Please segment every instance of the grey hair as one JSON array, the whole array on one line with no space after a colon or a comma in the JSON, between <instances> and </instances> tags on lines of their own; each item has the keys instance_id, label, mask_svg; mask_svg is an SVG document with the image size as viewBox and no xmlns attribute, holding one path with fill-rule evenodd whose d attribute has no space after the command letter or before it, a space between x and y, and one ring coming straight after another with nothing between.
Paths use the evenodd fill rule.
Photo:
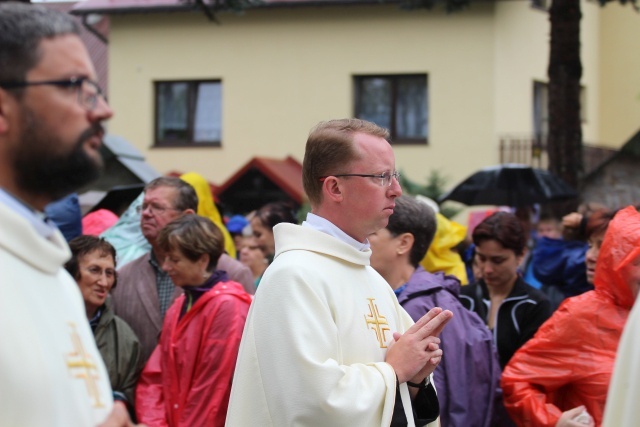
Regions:
<instances>
[{"instance_id":1,"label":"grey hair","mask_svg":"<svg viewBox=\"0 0 640 427\"><path fill-rule=\"evenodd\" d=\"M386 228L394 237L404 233L411 233L414 237L414 242L410 254L410 262L416 268L420 262L424 257L430 246L437 230L437 223L434 211L425 203L417 200L410 196L403 195L396 198L394 212L390 217Z\"/></svg>"},{"instance_id":2,"label":"grey hair","mask_svg":"<svg viewBox=\"0 0 640 427\"><path fill-rule=\"evenodd\" d=\"M25 77L29 70L36 66L42 56L38 45L44 39L69 34L80 35L80 27L73 17L65 13L48 9L42 6L15 2L0 3L0 82L13 82L24 81Z\"/></svg>"},{"instance_id":3,"label":"grey hair","mask_svg":"<svg viewBox=\"0 0 640 427\"><path fill-rule=\"evenodd\" d=\"M145 194L149 190L161 187L167 187L174 188L177 192L176 200L174 201L175 206L173 206L176 210L183 211L190 209L197 213L199 200L195 189L188 183L177 177L162 176L153 180L147 184L144 189Z\"/></svg>"}]
</instances>

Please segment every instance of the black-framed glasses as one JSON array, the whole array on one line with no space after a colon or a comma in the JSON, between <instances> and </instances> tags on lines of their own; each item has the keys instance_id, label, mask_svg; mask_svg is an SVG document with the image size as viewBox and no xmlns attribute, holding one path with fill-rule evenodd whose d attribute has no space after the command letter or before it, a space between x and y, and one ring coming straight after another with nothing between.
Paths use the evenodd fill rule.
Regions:
<instances>
[{"instance_id":1,"label":"black-framed glasses","mask_svg":"<svg viewBox=\"0 0 640 427\"><path fill-rule=\"evenodd\" d=\"M329 175L336 177L355 177L378 178L379 180L380 186L391 186L393 179L399 180L401 174L397 171L392 172L385 172L381 174L341 174ZM324 182L328 176L324 176L319 178L320 182Z\"/></svg>"},{"instance_id":2,"label":"black-framed glasses","mask_svg":"<svg viewBox=\"0 0 640 427\"><path fill-rule=\"evenodd\" d=\"M77 91L79 103L88 110L92 110L97 106L98 97L105 99L104 94L98 83L85 77L74 77L64 80L38 81L6 82L0 82L0 87L7 89L17 89L32 86L52 85L67 88L75 88Z\"/></svg>"}]
</instances>

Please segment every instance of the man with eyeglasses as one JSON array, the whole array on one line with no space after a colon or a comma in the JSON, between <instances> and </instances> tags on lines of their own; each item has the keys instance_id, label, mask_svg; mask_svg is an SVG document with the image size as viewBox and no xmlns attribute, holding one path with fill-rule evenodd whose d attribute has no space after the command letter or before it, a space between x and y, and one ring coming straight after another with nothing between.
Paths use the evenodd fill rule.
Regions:
<instances>
[{"instance_id":1,"label":"man with eyeglasses","mask_svg":"<svg viewBox=\"0 0 640 427\"><path fill-rule=\"evenodd\" d=\"M44 218L44 206L74 191L97 177L103 165L99 150L104 132L102 125L113 113L95 82L96 74L86 49L79 36L79 28L70 16L38 6L11 2L0 4L0 334L2 341L0 352L0 424L8 426L34 426L79 427L103 425L131 426L125 405L114 401L108 375L87 321L81 295L75 281L61 266L70 258L70 251L61 233Z\"/></svg>"},{"instance_id":2,"label":"man with eyeglasses","mask_svg":"<svg viewBox=\"0 0 640 427\"><path fill-rule=\"evenodd\" d=\"M453 314L436 307L415 323L400 306L391 288L371 266L368 236L386 226L395 206L395 199L402 193L395 169L395 160L386 130L363 120L345 119L319 123L311 132L307 141L303 166L303 184L312 208L301 226L285 223L274 226L276 256L264 275L247 319L236 367L226 425L231 427L308 425L329 426L394 426L437 425L439 410L431 376L442 355L437 336Z\"/></svg>"},{"instance_id":3,"label":"man with eyeglasses","mask_svg":"<svg viewBox=\"0 0 640 427\"><path fill-rule=\"evenodd\" d=\"M123 266L118 273L118 286L112 293L112 301L115 314L127 322L134 331L141 343L141 362L146 363L157 344L166 311L176 298L183 293L182 288L176 287L167 273L162 270L161 266L165 256L157 241L159 233L168 223L182 215L195 214L198 207L198 199L196 191L191 185L177 177L159 177L147 184L144 190L144 198L140 210L140 224L142 233L151 246L151 251ZM247 289L253 286L253 277L249 268L224 253L218 261L217 269L226 271L230 279L242 284Z\"/></svg>"}]
</instances>

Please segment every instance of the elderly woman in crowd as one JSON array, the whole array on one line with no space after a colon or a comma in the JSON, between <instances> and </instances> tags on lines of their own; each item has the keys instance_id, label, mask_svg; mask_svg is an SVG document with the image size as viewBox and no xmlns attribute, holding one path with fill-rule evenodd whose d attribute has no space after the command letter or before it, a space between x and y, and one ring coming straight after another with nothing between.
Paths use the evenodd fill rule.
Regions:
<instances>
[{"instance_id":1,"label":"elderly woman in crowd","mask_svg":"<svg viewBox=\"0 0 640 427\"><path fill-rule=\"evenodd\" d=\"M111 385L116 399L124 401L131 407L133 400L134 391L139 372L140 344L133 331L125 321L114 315L107 298L110 292L116 285L116 252L113 246L103 239L92 236L85 235L76 237L69 244L73 257L66 263L65 268L74 277L82 294L87 314L98 348L107 368Z\"/></svg>"},{"instance_id":2,"label":"elderly woman in crowd","mask_svg":"<svg viewBox=\"0 0 640 427\"><path fill-rule=\"evenodd\" d=\"M169 275L176 286L183 288L184 294L175 301L166 313L159 343L143 371L137 388L136 409L140 421L150 426L192 427L205 426L224 426L235 363L246 317L251 299L240 284L229 280L225 272L216 269L217 262L224 249L224 236L210 219L193 214L187 214L171 222L160 232L158 241L166 256L161 266Z\"/></svg>"},{"instance_id":3,"label":"elderly woman in crowd","mask_svg":"<svg viewBox=\"0 0 640 427\"><path fill-rule=\"evenodd\" d=\"M438 395L441 425L447 427L488 427L492 425L493 408L501 372L490 332L482 320L475 314L465 309L458 299L460 281L453 276L442 273L430 274L419 263L424 257L434 236L437 224L434 212L424 203L404 195L396 198L394 213L390 216L388 226L369 236L372 251L371 266L379 272L394 290L402 306L416 322L433 307L445 307L453 312L454 316L440 335L441 347L446 355L434 373L434 379Z\"/></svg>"},{"instance_id":4,"label":"elderly woman in crowd","mask_svg":"<svg viewBox=\"0 0 640 427\"><path fill-rule=\"evenodd\" d=\"M515 354L504 371L502 381L505 405L508 411L519 426L553 427L601 425L606 398L620 336L638 292L638 272L640 261L640 216L632 206L617 213L609 223L612 213L602 212L592 215L587 225L590 249L587 255L587 277L594 282L595 290L565 300L554 314L539 330L536 335Z\"/></svg>"}]
</instances>

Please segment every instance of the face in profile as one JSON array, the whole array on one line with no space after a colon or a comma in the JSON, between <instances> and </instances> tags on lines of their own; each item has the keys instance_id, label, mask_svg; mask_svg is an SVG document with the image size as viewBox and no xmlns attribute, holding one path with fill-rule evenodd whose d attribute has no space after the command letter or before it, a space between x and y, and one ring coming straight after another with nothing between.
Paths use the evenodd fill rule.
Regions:
<instances>
[{"instance_id":1,"label":"face in profile","mask_svg":"<svg viewBox=\"0 0 640 427\"><path fill-rule=\"evenodd\" d=\"M162 263L162 268L170 277L175 286L181 287L188 286L196 286L205 282L209 275L206 271L206 267L208 262L208 255L202 255L198 260L193 261L188 258L177 248L171 248L166 254L164 261Z\"/></svg>"},{"instance_id":2,"label":"face in profile","mask_svg":"<svg viewBox=\"0 0 640 427\"><path fill-rule=\"evenodd\" d=\"M593 284L595 275L596 265L599 254L603 241L605 233L604 231L598 233L594 233L589 237L588 242L589 249L587 250L585 258L586 270L586 274L587 280L589 284Z\"/></svg>"},{"instance_id":3,"label":"face in profile","mask_svg":"<svg viewBox=\"0 0 640 427\"><path fill-rule=\"evenodd\" d=\"M89 83L81 86L63 87L52 85L33 86L26 89L20 101L19 129L20 133L12 148L17 185L25 192L36 195L45 195L53 199L60 198L97 178L103 166L103 161L99 151L104 132L101 122L108 119L114 114L100 95L91 109L81 101L94 89ZM42 54L40 60L25 76L26 81L62 80L72 77L86 77L95 81L96 75L87 51L79 37L75 35L65 35L41 40L39 47Z\"/></svg>"},{"instance_id":4,"label":"face in profile","mask_svg":"<svg viewBox=\"0 0 640 427\"><path fill-rule=\"evenodd\" d=\"M251 218L251 227L253 231L253 235L257 244L267 256L275 254L275 243L272 229L265 225L258 217Z\"/></svg>"},{"instance_id":5,"label":"face in profile","mask_svg":"<svg viewBox=\"0 0 640 427\"><path fill-rule=\"evenodd\" d=\"M179 216L181 212L174 208L175 201L178 196L178 190L172 187L161 186L148 189L145 193L141 208L140 224L142 233L149 242L155 242L161 230L170 222Z\"/></svg>"},{"instance_id":6,"label":"face in profile","mask_svg":"<svg viewBox=\"0 0 640 427\"><path fill-rule=\"evenodd\" d=\"M244 237L240 245L239 254L240 254L239 258L240 262L247 266L254 271L258 271L262 268L266 267L267 260L265 254L258 244L256 238L252 236Z\"/></svg>"},{"instance_id":7,"label":"face in profile","mask_svg":"<svg viewBox=\"0 0 640 427\"><path fill-rule=\"evenodd\" d=\"M391 272L398 268L404 267L403 265L398 263L397 252L397 240L386 227L368 236L368 238L372 252L370 260L371 266L384 277L389 277Z\"/></svg>"},{"instance_id":8,"label":"face in profile","mask_svg":"<svg viewBox=\"0 0 640 427\"><path fill-rule=\"evenodd\" d=\"M115 263L112 256L99 250L95 250L82 256L78 259L79 279L77 281L88 313L93 315L105 302L109 293L113 287L116 277Z\"/></svg>"},{"instance_id":9,"label":"face in profile","mask_svg":"<svg viewBox=\"0 0 640 427\"><path fill-rule=\"evenodd\" d=\"M347 214L343 226L345 232L357 240L363 242L371 234L386 227L395 207L395 199L402 194L402 189L396 178L392 178L389 185L384 185L379 178L363 177L343 177L338 179L341 186L343 211ZM385 139L365 134L354 134L354 144L359 154L359 159L352 162L344 173L361 174L393 174L395 170L395 157L391 146Z\"/></svg>"}]
</instances>

